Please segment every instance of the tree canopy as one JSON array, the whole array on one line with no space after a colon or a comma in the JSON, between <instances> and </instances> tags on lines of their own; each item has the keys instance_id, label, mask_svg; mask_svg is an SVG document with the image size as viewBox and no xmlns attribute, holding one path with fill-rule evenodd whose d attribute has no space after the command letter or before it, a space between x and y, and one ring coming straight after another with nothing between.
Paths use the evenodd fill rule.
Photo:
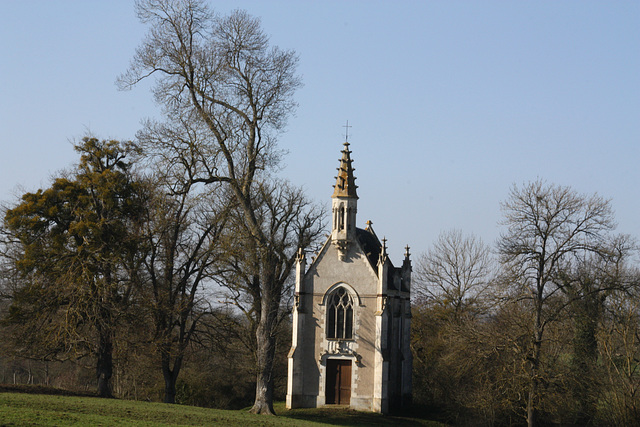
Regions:
<instances>
[{"instance_id":1,"label":"tree canopy","mask_svg":"<svg viewBox=\"0 0 640 427\"><path fill-rule=\"evenodd\" d=\"M201 0L146 0L135 3L139 18L150 27L147 36L138 49L127 72L117 80L121 88L128 88L150 76L155 75L154 97L164 108L167 118L163 130L197 137L162 142L154 148L166 158L173 158L185 166L191 183L223 183L232 194L242 226L234 231L246 237L246 245L254 259L242 265L251 266L254 282L258 284L260 298L254 299L256 312L260 314L256 328L257 370L256 398L252 411L256 413L273 414L271 374L276 345L274 328L277 324L284 279L279 270L289 262L290 254L281 251L278 245L281 236L270 234L270 228L263 223L261 212L266 200L261 189L271 186L270 173L278 163L280 153L276 145L276 139L296 106L293 95L302 82L296 73L297 59L295 52L271 46L259 20L238 9L227 16L218 16ZM306 235L316 224L305 224L306 229L280 228L277 233ZM289 223L288 212L274 211L272 218L278 224ZM302 218L307 214L303 209L294 213ZM148 130L160 128L151 122ZM309 239L298 237L298 244ZM307 205L297 198L300 207Z\"/></svg>"},{"instance_id":2,"label":"tree canopy","mask_svg":"<svg viewBox=\"0 0 640 427\"><path fill-rule=\"evenodd\" d=\"M97 372L99 395L111 396L110 381L113 368L112 361L113 343L116 325L127 312L129 299L134 287L132 278L139 262L140 226L144 200L142 188L131 173L127 158L136 152L135 145L113 141L103 141L88 137L75 147L82 157L76 171L55 180L50 188L24 195L20 204L5 213L5 228L11 233L16 244L15 268L20 278L9 313L9 321L19 326L20 333L27 337L25 345L30 353L45 359L70 351L97 355Z\"/></svg>"}]
</instances>

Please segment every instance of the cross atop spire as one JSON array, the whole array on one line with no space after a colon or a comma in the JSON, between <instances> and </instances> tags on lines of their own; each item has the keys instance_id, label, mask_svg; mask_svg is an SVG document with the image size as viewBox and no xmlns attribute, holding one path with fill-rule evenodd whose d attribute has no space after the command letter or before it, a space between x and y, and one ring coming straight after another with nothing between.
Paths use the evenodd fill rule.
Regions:
<instances>
[{"instance_id":1,"label":"cross atop spire","mask_svg":"<svg viewBox=\"0 0 640 427\"><path fill-rule=\"evenodd\" d=\"M349 128L353 127L349 125L347 119L345 126L342 126L346 128L345 133L345 142L348 142L349 132Z\"/></svg>"},{"instance_id":2,"label":"cross atop spire","mask_svg":"<svg viewBox=\"0 0 640 427\"><path fill-rule=\"evenodd\" d=\"M350 156L351 152L349 149L349 143L345 141L340 161L340 165L338 169L338 175L336 178L336 183L334 187L334 192L331 198L341 197L358 199L356 189L354 172L355 170L352 166L352 160Z\"/></svg>"}]
</instances>

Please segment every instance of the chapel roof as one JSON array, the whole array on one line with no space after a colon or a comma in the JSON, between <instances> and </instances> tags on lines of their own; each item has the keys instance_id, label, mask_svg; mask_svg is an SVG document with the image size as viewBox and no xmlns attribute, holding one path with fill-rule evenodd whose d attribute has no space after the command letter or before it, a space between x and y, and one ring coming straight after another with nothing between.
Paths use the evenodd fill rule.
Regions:
<instances>
[{"instance_id":1,"label":"chapel roof","mask_svg":"<svg viewBox=\"0 0 640 427\"><path fill-rule=\"evenodd\" d=\"M383 245L378 238L371 226L371 222L368 220L366 229L356 228L356 237L362 248L372 268L377 272L379 259L383 249ZM388 289L395 289L395 285L394 276L399 273L399 268L395 268L390 260L388 260L389 264L387 283Z\"/></svg>"},{"instance_id":2,"label":"chapel roof","mask_svg":"<svg viewBox=\"0 0 640 427\"><path fill-rule=\"evenodd\" d=\"M350 156L351 152L349 149L349 143L345 142L340 161L340 165L338 169L338 174L336 178L336 183L334 187L334 192L331 198L339 197L358 198L356 190L354 171L356 170L352 166L352 160Z\"/></svg>"},{"instance_id":3,"label":"chapel roof","mask_svg":"<svg viewBox=\"0 0 640 427\"><path fill-rule=\"evenodd\" d=\"M366 229L356 228L356 237L362 248L369 262L373 268L377 271L377 266L380 256L382 249L382 245L373 231L369 227Z\"/></svg>"}]
</instances>

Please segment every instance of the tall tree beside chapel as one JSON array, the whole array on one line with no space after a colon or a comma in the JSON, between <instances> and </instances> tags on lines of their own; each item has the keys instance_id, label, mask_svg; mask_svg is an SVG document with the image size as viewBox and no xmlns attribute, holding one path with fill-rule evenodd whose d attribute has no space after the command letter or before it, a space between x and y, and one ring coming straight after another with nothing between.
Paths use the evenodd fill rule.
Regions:
<instances>
[{"instance_id":1,"label":"tall tree beside chapel","mask_svg":"<svg viewBox=\"0 0 640 427\"><path fill-rule=\"evenodd\" d=\"M187 154L193 167L189 168L190 180L206 184L223 183L232 193L252 245L266 262L278 265L283 261L277 251L269 251L272 243L259 217L260 201L259 185L267 183L269 173L277 164L281 154L276 147L276 139L296 105L292 96L302 82L296 73L297 57L293 51L270 47L268 38L261 28L259 20L242 11L236 11L227 16L216 16L202 0L145 0L137 3L138 17L149 26L149 33L137 51L129 70L118 79L121 88L128 88L153 74L157 76L154 93L169 117L180 117L189 126L203 132L196 144L170 149L168 156ZM256 400L251 412L272 414L272 386L269 375L275 347L272 339L274 318L278 316L282 287L272 268L267 268L259 279L261 316L256 329L257 353L257 371Z\"/></svg>"}]
</instances>

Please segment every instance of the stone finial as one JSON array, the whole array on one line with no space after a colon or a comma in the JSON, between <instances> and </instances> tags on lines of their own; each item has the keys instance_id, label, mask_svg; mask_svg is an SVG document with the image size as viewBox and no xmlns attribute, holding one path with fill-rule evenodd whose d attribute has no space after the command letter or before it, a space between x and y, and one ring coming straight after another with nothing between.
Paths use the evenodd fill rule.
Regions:
<instances>
[{"instance_id":1,"label":"stone finial","mask_svg":"<svg viewBox=\"0 0 640 427\"><path fill-rule=\"evenodd\" d=\"M387 247L386 243L387 241L386 237L383 237L382 241L382 245L380 257L380 261L383 263L386 262L387 258L388 258L387 251Z\"/></svg>"}]
</instances>

